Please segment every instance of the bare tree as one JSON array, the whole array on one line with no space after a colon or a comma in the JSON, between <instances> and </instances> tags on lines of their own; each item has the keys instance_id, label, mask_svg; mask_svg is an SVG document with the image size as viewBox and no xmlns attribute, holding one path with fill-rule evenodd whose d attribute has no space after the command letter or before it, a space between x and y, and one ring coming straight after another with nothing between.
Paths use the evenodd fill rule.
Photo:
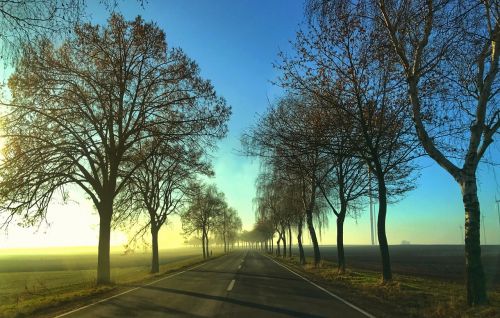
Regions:
<instances>
[{"instance_id":1,"label":"bare tree","mask_svg":"<svg viewBox=\"0 0 500 318\"><path fill-rule=\"evenodd\" d=\"M159 259L158 236L159 231L171 214L179 212L185 202L185 196L189 189L189 184L195 180L197 174L212 175L209 163L202 161L203 152L196 143L186 143L181 136L179 144L172 141L172 145L167 145L141 153L147 157L137 159L144 162L132 176L126 190L131 201L132 209L123 214L116 214L115 222L122 224L130 228L130 223L140 223L144 211L147 215L147 221L134 236L132 240L143 236L150 228L152 247L152 264L151 273L159 273Z\"/></svg>"},{"instance_id":2,"label":"bare tree","mask_svg":"<svg viewBox=\"0 0 500 318\"><path fill-rule=\"evenodd\" d=\"M319 192L319 184L329 172L331 166L327 157L320 149L325 141L324 126L320 125L320 114L310 111L311 101L299 96L288 95L278 101L277 105L270 108L266 114L260 120L242 139L247 154L260 157L272 161L273 168L281 173L292 174L301 181L302 195L301 195L306 223L313 245L315 266L319 264L321 258L317 234L314 224L316 216L320 216L316 220L320 226L324 223L320 213L315 215Z\"/></svg>"},{"instance_id":3,"label":"bare tree","mask_svg":"<svg viewBox=\"0 0 500 318\"><path fill-rule=\"evenodd\" d=\"M414 167L411 162L415 155L416 144L404 97L404 89L394 74L394 61L380 54L374 54L377 43L378 29L362 24L349 13L356 12L361 16L365 7L362 3L339 2L320 19L311 16L307 30L299 32L295 41L296 55L289 57L282 54L282 63L277 66L283 73L278 83L290 90L314 96L324 107L335 113L341 118L349 118L351 136L349 144L352 153L365 161L378 183L379 210L377 223L379 244L383 268L383 281L390 281L392 277L389 251L386 233L387 206L389 197L396 198L413 188L413 175Z\"/></svg>"},{"instance_id":4,"label":"bare tree","mask_svg":"<svg viewBox=\"0 0 500 318\"><path fill-rule=\"evenodd\" d=\"M421 143L427 154L456 180L461 189L465 213L465 247L467 304L480 305L488 302L483 268L481 260L480 235L480 208L477 193L477 181L476 172L500 126L500 112L498 100L499 83L498 76L500 29L500 2L493 0L461 1L457 0L400 2L379 0L374 3L373 17L380 24L381 34L390 45L388 51L397 56L402 77L406 80L408 94L411 104L412 117Z\"/></svg>"},{"instance_id":5,"label":"bare tree","mask_svg":"<svg viewBox=\"0 0 500 318\"><path fill-rule=\"evenodd\" d=\"M74 25L80 21L84 14L85 8L85 0L28 0L24 1L6 0L0 2L0 43L1 60L15 60L17 54L21 53L21 47L23 42L36 40L39 36L59 37L70 33Z\"/></svg>"},{"instance_id":6,"label":"bare tree","mask_svg":"<svg viewBox=\"0 0 500 318\"><path fill-rule=\"evenodd\" d=\"M362 200L367 194L367 190L369 182L369 174L367 170L365 161L357 153L351 144L352 130L351 118L342 117L338 117L338 113L334 112L333 116L327 116L328 112L324 112L324 124L331 128L329 144L324 149L330 156L333 167L330 174L320 183L319 187L327 203L336 217L337 237L338 273L344 273L346 264L345 260L344 245L344 225L345 219L349 212L350 216L356 217L362 204Z\"/></svg>"},{"instance_id":7,"label":"bare tree","mask_svg":"<svg viewBox=\"0 0 500 318\"><path fill-rule=\"evenodd\" d=\"M218 234L222 239L224 247L224 253L229 253L229 246L232 242L238 233L241 229L242 225L241 219L237 216L237 211L233 208L226 206L221 212L218 216L215 227L216 234Z\"/></svg>"},{"instance_id":8,"label":"bare tree","mask_svg":"<svg viewBox=\"0 0 500 318\"><path fill-rule=\"evenodd\" d=\"M12 102L6 105L10 111L4 121L5 157L0 170L1 176L0 191L5 219L2 224L6 226L16 216L21 217L25 225L31 225L45 218L49 204L57 191L63 191L68 184L77 185L94 203L100 218L97 283L110 283L110 262L109 255L111 222L116 202L120 200L124 189L144 160L137 160L137 157L149 158L140 151L148 151L179 137L192 135L223 136L226 129L224 124L230 112L223 99L217 97L211 84L199 76L199 67L179 49L168 49L164 33L153 23L146 23L139 17L127 23L121 15L111 15L106 28L85 23L75 29L75 38L66 41L57 47L47 39L24 46L22 57L9 83L13 98Z\"/></svg>"},{"instance_id":9,"label":"bare tree","mask_svg":"<svg viewBox=\"0 0 500 318\"><path fill-rule=\"evenodd\" d=\"M183 231L186 236L190 236L194 233L198 233L201 237L202 241L203 257L206 258L210 257L209 248L209 233L215 229L218 220L223 211L228 207L224 199L224 194L218 191L215 185L211 185L207 186L198 184L194 184L192 187L187 209L181 214L182 225Z\"/></svg>"},{"instance_id":10,"label":"bare tree","mask_svg":"<svg viewBox=\"0 0 500 318\"><path fill-rule=\"evenodd\" d=\"M75 25L81 23L86 17L87 0L25 0L21 1L13 0L1 0L0 5L0 60L5 61L15 62L21 51L23 43L35 41L41 37L46 37L61 40L70 35ZM100 4L107 10L111 11L118 6L118 0L99 0ZM142 6L146 5L143 0L136 1Z\"/></svg>"},{"instance_id":11,"label":"bare tree","mask_svg":"<svg viewBox=\"0 0 500 318\"><path fill-rule=\"evenodd\" d=\"M227 229L226 234L226 240L228 245L230 244L233 248L238 239L238 238L243 226L241 218L238 215L236 210L234 210L230 213L231 217L230 225Z\"/></svg>"}]
</instances>

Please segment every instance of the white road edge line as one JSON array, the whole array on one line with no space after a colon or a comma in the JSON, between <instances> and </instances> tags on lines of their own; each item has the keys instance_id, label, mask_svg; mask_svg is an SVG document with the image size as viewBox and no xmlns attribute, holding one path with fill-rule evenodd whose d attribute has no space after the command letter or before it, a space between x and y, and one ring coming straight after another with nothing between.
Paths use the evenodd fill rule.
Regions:
<instances>
[{"instance_id":1,"label":"white road edge line","mask_svg":"<svg viewBox=\"0 0 500 318\"><path fill-rule=\"evenodd\" d=\"M59 315L54 317L55 318L63 317L79 311L95 305L104 302L131 292L139 289L156 283L161 281L181 274L191 270L202 266L206 264L206 262L182 271L170 275L154 281L143 285L141 286L130 289L123 292L104 299L102 299L93 303L75 309L65 313Z\"/></svg>"},{"instance_id":2,"label":"white road edge line","mask_svg":"<svg viewBox=\"0 0 500 318\"><path fill-rule=\"evenodd\" d=\"M233 288L235 283L235 279L233 279L230 283L227 288L227 291L231 291Z\"/></svg>"},{"instance_id":3,"label":"white road edge line","mask_svg":"<svg viewBox=\"0 0 500 318\"><path fill-rule=\"evenodd\" d=\"M306 278L284 265L280 263L266 255L262 254L264 256L280 266L286 269L290 272L306 281L312 285L323 291L334 298L342 302L352 308L363 314L367 317L372 318L376 318L375 316L358 307L346 300L324 288Z\"/></svg>"}]
</instances>

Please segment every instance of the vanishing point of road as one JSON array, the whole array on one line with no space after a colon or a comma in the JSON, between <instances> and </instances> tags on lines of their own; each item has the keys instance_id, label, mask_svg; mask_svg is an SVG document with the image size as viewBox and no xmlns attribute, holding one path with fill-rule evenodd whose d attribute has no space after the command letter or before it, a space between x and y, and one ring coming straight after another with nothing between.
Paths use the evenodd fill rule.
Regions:
<instances>
[{"instance_id":1,"label":"vanishing point of road","mask_svg":"<svg viewBox=\"0 0 500 318\"><path fill-rule=\"evenodd\" d=\"M146 285L138 286L122 293L87 306L82 307L58 316L70 318L85 317L99 318L116 317L255 317L325 317L364 318L373 316L321 287L310 282L271 259L258 252L237 251L175 274L170 275Z\"/></svg>"}]
</instances>

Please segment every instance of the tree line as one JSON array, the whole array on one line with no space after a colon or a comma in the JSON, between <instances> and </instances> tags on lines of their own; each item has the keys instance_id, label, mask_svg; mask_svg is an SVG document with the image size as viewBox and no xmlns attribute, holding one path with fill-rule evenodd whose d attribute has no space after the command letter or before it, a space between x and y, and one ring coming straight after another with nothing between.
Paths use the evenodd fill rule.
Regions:
<instances>
[{"instance_id":1,"label":"tree line","mask_svg":"<svg viewBox=\"0 0 500 318\"><path fill-rule=\"evenodd\" d=\"M281 53L275 66L280 75L275 83L285 91L241 138L245 154L261 158L261 171L256 183L256 227L265 224L268 230L262 241L271 242L277 236L277 252L292 240L291 229L295 229L301 262L305 261L302 245L304 227L308 232L314 249L314 264L318 265L321 258L317 232L324 225L330 211L336 221L339 272L343 272L346 264L343 243L343 224L347 216L356 216L371 196L378 201L378 218L376 222L384 283L392 280L391 262L386 232L388 205L398 200L415 187L418 170L416 158L427 155L452 176L461 190L465 217L466 300L470 306L488 303L480 246L480 209L478 200L476 171L481 162L490 162L487 153L500 126L500 110L498 106L498 70L500 30L500 3L496 1L423 0L419 1L359 1L307 0L306 4L305 23L297 33L291 53Z\"/></svg>"},{"instance_id":2,"label":"tree line","mask_svg":"<svg viewBox=\"0 0 500 318\"><path fill-rule=\"evenodd\" d=\"M198 65L180 49L169 47L163 31L154 22L146 22L140 17L128 22L120 14L112 14L105 26L77 22L72 33L61 42L56 42L45 36L23 43L8 83L12 98L2 103L7 112L2 119L4 146L0 174L0 203L3 228L15 221L24 226L33 226L45 219L51 203L57 200L68 201L73 190L82 191L94 204L99 216L99 230L97 284L110 283L110 235L112 226L142 224L142 233L150 229L152 245L152 272L159 272L158 231L173 213L181 213L187 225L190 214L206 213L205 203L218 205L210 208L217 215L215 225L223 237L228 240L234 235L230 226L242 227L236 211L227 207L220 193L202 184L200 177L213 175L209 153L227 133L227 124L231 111L224 98L218 95L210 81L201 77Z\"/></svg>"}]
</instances>

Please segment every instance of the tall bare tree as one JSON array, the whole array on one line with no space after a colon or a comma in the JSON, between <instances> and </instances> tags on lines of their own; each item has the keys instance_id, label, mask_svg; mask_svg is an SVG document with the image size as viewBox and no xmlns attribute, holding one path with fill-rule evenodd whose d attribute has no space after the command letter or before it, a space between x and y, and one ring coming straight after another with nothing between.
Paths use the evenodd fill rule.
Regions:
<instances>
[{"instance_id":1,"label":"tall bare tree","mask_svg":"<svg viewBox=\"0 0 500 318\"><path fill-rule=\"evenodd\" d=\"M233 241L241 229L242 228L242 224L241 220L238 216L237 211L233 208L226 206L221 212L218 216L215 226L215 231L218 236L221 237L224 248L224 253L229 253L229 246Z\"/></svg>"},{"instance_id":2,"label":"tall bare tree","mask_svg":"<svg viewBox=\"0 0 500 318\"><path fill-rule=\"evenodd\" d=\"M325 176L319 186L321 192L336 218L337 234L338 273L344 273L346 264L344 249L344 224L347 214L356 217L362 204L363 198L367 196L367 190L370 176L366 168L365 160L358 155L356 150L351 144L351 140L353 132L352 118L340 117L338 113L334 111L332 116L328 116L328 110L323 112L324 124L330 127L329 137L329 143L325 146L324 151L329 154L333 167L329 175Z\"/></svg>"},{"instance_id":3,"label":"tall bare tree","mask_svg":"<svg viewBox=\"0 0 500 318\"><path fill-rule=\"evenodd\" d=\"M373 53L395 59L400 78L405 82L405 93L409 98L412 117L419 141L428 155L455 179L461 190L465 213L466 292L468 305L480 305L488 302L480 246L480 209L477 194L477 169L481 161L487 161L485 157L494 137L500 127L500 111L498 107L498 94L499 87L498 74L499 52L497 44L500 39L500 3L496 1L462 1L456 0L388 1L378 0L365 3L363 15L353 10L347 14L354 17L362 27L372 26L378 29L377 45ZM311 9L325 18L343 2L337 1L312 0L310 4ZM327 18L324 23L329 23Z\"/></svg>"},{"instance_id":4,"label":"tall bare tree","mask_svg":"<svg viewBox=\"0 0 500 318\"><path fill-rule=\"evenodd\" d=\"M461 1L457 0L427 1L381 1L374 1L372 17L380 24L381 35L390 46L388 51L397 56L402 76L407 83L407 93L411 104L412 118L422 145L428 155L455 179L461 189L465 215L465 244L467 301L469 305L480 305L488 302L483 268L481 260L480 235L480 208L477 193L477 170L500 127L500 110L498 100L499 83L498 76L500 29L500 2L492 0Z\"/></svg>"},{"instance_id":5,"label":"tall bare tree","mask_svg":"<svg viewBox=\"0 0 500 318\"><path fill-rule=\"evenodd\" d=\"M351 12L357 12L361 17L365 9L364 4L339 1L326 15L321 14L319 20L312 14L305 31L299 32L295 42L296 54L291 56L281 55L283 62L276 67L283 73L278 83L290 90L314 96L322 105L335 113L341 118L349 118L351 136L349 146L353 154L364 160L377 180L378 186L379 211L377 223L379 244L381 254L383 281L390 281L392 277L389 249L386 234L386 222L388 198L394 198L413 188L414 167L411 162L415 155L416 144L404 96L404 90L394 73L393 60L381 54L371 54L376 51L378 31L375 27L360 24Z\"/></svg>"},{"instance_id":6,"label":"tall bare tree","mask_svg":"<svg viewBox=\"0 0 500 318\"><path fill-rule=\"evenodd\" d=\"M194 233L198 233L201 237L202 241L203 257L206 258L210 257L209 244L209 235L216 227L220 216L227 207L223 193L218 191L215 185L193 184L191 190L187 209L181 213L181 218L183 231L186 236L190 236Z\"/></svg>"},{"instance_id":7,"label":"tall bare tree","mask_svg":"<svg viewBox=\"0 0 500 318\"><path fill-rule=\"evenodd\" d=\"M242 139L244 147L249 155L258 156L265 160L270 160L274 170L282 174L289 174L301 180L302 195L301 195L306 223L313 245L315 266L319 264L321 258L317 232L314 224L316 220L320 226L324 223L320 213L315 215L318 210L316 205L320 195L319 184L331 170L330 161L325 153L320 150L325 141L324 126L320 125L320 114L311 111L311 100L298 96L294 96L290 94L279 100L275 106L271 107L268 111L259 121Z\"/></svg>"},{"instance_id":8,"label":"tall bare tree","mask_svg":"<svg viewBox=\"0 0 500 318\"><path fill-rule=\"evenodd\" d=\"M198 135L224 136L230 110L223 99L217 96L210 82L200 78L198 66L179 49L168 49L164 32L153 23L146 23L139 17L132 21L125 21L123 17L115 14L111 16L106 27L88 24L75 27L75 37L57 46L46 39L24 46L23 54L9 83L13 98L7 106L10 111L3 123L5 140L4 157L0 170L1 176L0 188L5 226L15 217L20 216L26 226L44 219L53 195L70 184L77 185L92 200L100 216L97 283L110 283L110 232L115 203L122 196L123 190L144 160L137 160L137 157L149 158L140 153L162 145L180 136Z\"/></svg>"},{"instance_id":9,"label":"tall bare tree","mask_svg":"<svg viewBox=\"0 0 500 318\"><path fill-rule=\"evenodd\" d=\"M152 154L148 151L142 153L146 158L137 158L143 163L132 176L126 190L126 196L133 208L121 214L119 212L114 220L130 229L130 223L141 223L144 211L147 215L146 224L141 227L132 240L143 236L149 228L151 234L152 250L152 264L151 273L159 273L159 258L158 235L161 228L167 221L171 214L180 212L186 200L189 190L190 183L194 181L198 174L211 175L210 163L203 161L203 152L197 143L186 143L181 136L179 142L152 149Z\"/></svg>"}]
</instances>

